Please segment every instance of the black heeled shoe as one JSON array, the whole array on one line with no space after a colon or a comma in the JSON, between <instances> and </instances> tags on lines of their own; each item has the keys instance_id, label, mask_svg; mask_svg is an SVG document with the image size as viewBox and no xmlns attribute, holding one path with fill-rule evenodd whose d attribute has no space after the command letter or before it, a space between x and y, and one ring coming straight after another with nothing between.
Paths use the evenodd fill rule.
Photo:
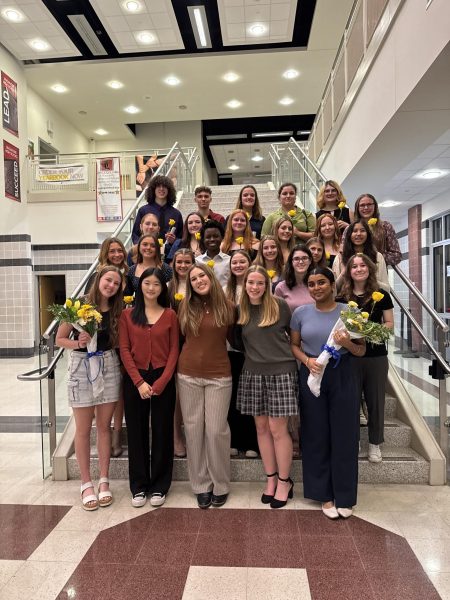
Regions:
<instances>
[{"instance_id":1,"label":"black heeled shoe","mask_svg":"<svg viewBox=\"0 0 450 600\"><path fill-rule=\"evenodd\" d=\"M274 497L270 503L271 508L275 509L284 507L287 503L287 500L293 498L293 493L294 483L290 477L286 479L279 477L278 480L284 482L290 482L291 485L289 490L288 495L286 500L279 500Z\"/></svg>"},{"instance_id":2,"label":"black heeled shoe","mask_svg":"<svg viewBox=\"0 0 450 600\"><path fill-rule=\"evenodd\" d=\"M274 497L274 495L270 495L263 493L261 497L261 502L264 504L269 504L273 501ZM267 478L272 477L278 476L278 472L275 472L275 473L268 475L267 473L266 476Z\"/></svg>"}]
</instances>

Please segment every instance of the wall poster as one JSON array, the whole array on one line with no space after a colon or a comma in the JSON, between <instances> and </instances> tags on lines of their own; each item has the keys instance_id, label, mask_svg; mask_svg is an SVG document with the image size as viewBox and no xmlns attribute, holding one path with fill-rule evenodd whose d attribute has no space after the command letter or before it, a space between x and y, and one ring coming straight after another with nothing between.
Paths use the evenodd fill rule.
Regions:
<instances>
[{"instance_id":1,"label":"wall poster","mask_svg":"<svg viewBox=\"0 0 450 600\"><path fill-rule=\"evenodd\" d=\"M122 210L122 203L120 177L120 159L116 157L102 158L96 159L96 172L97 216L97 222L114 221L121 221L123 217Z\"/></svg>"},{"instance_id":2,"label":"wall poster","mask_svg":"<svg viewBox=\"0 0 450 600\"><path fill-rule=\"evenodd\" d=\"M2 109L2 118L3 128L10 133L18 137L18 109L17 86L16 82L12 80L9 76L2 71L1 76Z\"/></svg>"},{"instance_id":3,"label":"wall poster","mask_svg":"<svg viewBox=\"0 0 450 600\"><path fill-rule=\"evenodd\" d=\"M19 149L8 142L3 140L4 162L5 195L9 199L21 202L20 191L20 176Z\"/></svg>"}]
</instances>

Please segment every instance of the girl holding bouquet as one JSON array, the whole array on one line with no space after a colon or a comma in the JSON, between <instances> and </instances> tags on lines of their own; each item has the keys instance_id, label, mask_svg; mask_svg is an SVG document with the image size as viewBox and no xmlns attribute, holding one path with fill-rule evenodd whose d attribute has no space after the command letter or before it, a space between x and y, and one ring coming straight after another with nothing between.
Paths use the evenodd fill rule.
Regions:
<instances>
[{"instance_id":1,"label":"girl holding bouquet","mask_svg":"<svg viewBox=\"0 0 450 600\"><path fill-rule=\"evenodd\" d=\"M366 354L362 357L355 360L358 385L358 395L360 400L363 392L368 412L369 449L368 458L370 462L378 463L382 461L380 445L384 440L384 412L386 385L388 370L387 348L385 343L379 344L374 344L367 342ZM388 292L379 289L376 276L376 266L365 254L358 254L351 257L346 267L341 295L345 302L355 302L361 310L366 312L371 322L382 323L387 327L393 328L394 321L392 300Z\"/></svg>"},{"instance_id":2,"label":"girl holding bouquet","mask_svg":"<svg viewBox=\"0 0 450 600\"><path fill-rule=\"evenodd\" d=\"M98 309L102 317L97 332L97 351L102 353L99 369L96 379L103 377L103 392L95 397L88 361L87 347L92 337L85 331L75 331L72 340L69 336L74 328L70 323L61 322L56 337L56 345L72 350L69 362L68 386L69 404L73 410L76 428L75 435L75 451L81 478L81 496L83 509L90 511L112 504L112 494L110 490L108 477L111 448L111 436L110 425L115 406L120 397L121 379L120 361L116 349L118 345L118 325L123 305L123 277L121 271L116 266L106 266L98 272L91 289L87 296L87 302ZM96 423L100 477L97 496L90 476L90 434L94 415Z\"/></svg>"},{"instance_id":3,"label":"girl holding bouquet","mask_svg":"<svg viewBox=\"0 0 450 600\"><path fill-rule=\"evenodd\" d=\"M358 472L359 420L359 401L353 356L363 356L366 344L361 340L351 340L349 332L345 329L336 330L333 335L333 342L341 347L338 351L331 345L326 348L332 356L329 365L325 367L317 361L345 305L335 302L335 285L333 273L327 268L313 268L306 278L308 289L315 303L296 308L291 320L291 346L294 356L300 363L300 412L304 492L305 497L321 502L324 514L331 519L352 516L352 507L356 504ZM308 375L320 375L324 369L319 396L314 395L308 385Z\"/></svg>"}]
</instances>

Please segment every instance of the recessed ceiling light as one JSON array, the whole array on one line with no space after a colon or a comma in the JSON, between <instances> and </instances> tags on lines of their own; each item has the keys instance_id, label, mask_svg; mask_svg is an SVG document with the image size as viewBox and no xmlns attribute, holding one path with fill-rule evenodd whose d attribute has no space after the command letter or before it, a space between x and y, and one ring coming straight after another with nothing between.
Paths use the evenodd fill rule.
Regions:
<instances>
[{"instance_id":1,"label":"recessed ceiling light","mask_svg":"<svg viewBox=\"0 0 450 600\"><path fill-rule=\"evenodd\" d=\"M251 35L256 36L261 36L267 31L267 27L264 24L260 23L255 23L248 28L248 31Z\"/></svg>"},{"instance_id":2,"label":"recessed ceiling light","mask_svg":"<svg viewBox=\"0 0 450 600\"><path fill-rule=\"evenodd\" d=\"M124 109L127 113L134 114L140 112L140 109L137 107L133 105L130 105L126 107Z\"/></svg>"},{"instance_id":3,"label":"recessed ceiling light","mask_svg":"<svg viewBox=\"0 0 450 600\"><path fill-rule=\"evenodd\" d=\"M237 166L239 165L233 164L228 167L229 170L237 170L241 167Z\"/></svg>"},{"instance_id":4,"label":"recessed ceiling light","mask_svg":"<svg viewBox=\"0 0 450 600\"><path fill-rule=\"evenodd\" d=\"M155 35L148 31L143 31L136 34L135 35L136 38L140 43L145 44L150 44L155 43L156 39Z\"/></svg>"},{"instance_id":5,"label":"recessed ceiling light","mask_svg":"<svg viewBox=\"0 0 450 600\"><path fill-rule=\"evenodd\" d=\"M399 202L391 200L387 200L379 204L379 207L386 208L388 208L396 206L401 204L401 202Z\"/></svg>"},{"instance_id":6,"label":"recessed ceiling light","mask_svg":"<svg viewBox=\"0 0 450 600\"><path fill-rule=\"evenodd\" d=\"M280 100L279 99L279 104L286 106L287 106L293 103L295 101L291 98L289 97L285 97Z\"/></svg>"},{"instance_id":7,"label":"recessed ceiling light","mask_svg":"<svg viewBox=\"0 0 450 600\"><path fill-rule=\"evenodd\" d=\"M5 20L16 23L25 20L25 15L18 10L16 9L11 8L7 8L3 10L2 11L2 15Z\"/></svg>"},{"instance_id":8,"label":"recessed ceiling light","mask_svg":"<svg viewBox=\"0 0 450 600\"><path fill-rule=\"evenodd\" d=\"M107 131L101 128L97 129L93 132L96 133L98 135L104 136L102 135L107 135L108 133Z\"/></svg>"},{"instance_id":9,"label":"recessed ceiling light","mask_svg":"<svg viewBox=\"0 0 450 600\"><path fill-rule=\"evenodd\" d=\"M140 10L141 6L140 2L133 0L129 0L125 2L124 1L123 6L127 11L132 12L136 12Z\"/></svg>"},{"instance_id":10,"label":"recessed ceiling light","mask_svg":"<svg viewBox=\"0 0 450 600\"><path fill-rule=\"evenodd\" d=\"M231 71L223 75L223 79L228 82L231 83L232 83L240 79L240 76L236 73Z\"/></svg>"},{"instance_id":11,"label":"recessed ceiling light","mask_svg":"<svg viewBox=\"0 0 450 600\"><path fill-rule=\"evenodd\" d=\"M230 108L234 109L239 108L242 104L243 103L238 100L234 99L230 101L225 104Z\"/></svg>"},{"instance_id":12,"label":"recessed ceiling light","mask_svg":"<svg viewBox=\"0 0 450 600\"><path fill-rule=\"evenodd\" d=\"M34 50L40 51L44 51L50 49L50 45L45 41L41 39L34 39L27 42Z\"/></svg>"},{"instance_id":13,"label":"recessed ceiling light","mask_svg":"<svg viewBox=\"0 0 450 600\"><path fill-rule=\"evenodd\" d=\"M180 105L177 107L181 110L185 110L187 109L187 105Z\"/></svg>"},{"instance_id":14,"label":"recessed ceiling light","mask_svg":"<svg viewBox=\"0 0 450 600\"><path fill-rule=\"evenodd\" d=\"M168 76L164 81L167 85L174 86L176 86L180 84L181 83L180 79L175 76Z\"/></svg>"},{"instance_id":15,"label":"recessed ceiling light","mask_svg":"<svg viewBox=\"0 0 450 600\"><path fill-rule=\"evenodd\" d=\"M282 76L286 79L293 79L299 76L299 72L297 70L293 69L289 69L285 71Z\"/></svg>"},{"instance_id":16,"label":"recessed ceiling light","mask_svg":"<svg viewBox=\"0 0 450 600\"><path fill-rule=\"evenodd\" d=\"M58 83L53 85L52 84L51 89L54 91L58 93L64 93L69 90L68 89L68 88L61 84Z\"/></svg>"},{"instance_id":17,"label":"recessed ceiling light","mask_svg":"<svg viewBox=\"0 0 450 600\"><path fill-rule=\"evenodd\" d=\"M420 174L419 175L420 178L425 179L434 179L439 178L445 175L445 172L442 171L437 169L433 169L433 170L426 171Z\"/></svg>"},{"instance_id":18,"label":"recessed ceiling light","mask_svg":"<svg viewBox=\"0 0 450 600\"><path fill-rule=\"evenodd\" d=\"M263 159L264 158L259 155L256 155L250 159L255 162L259 162L263 160Z\"/></svg>"},{"instance_id":19,"label":"recessed ceiling light","mask_svg":"<svg viewBox=\"0 0 450 600\"><path fill-rule=\"evenodd\" d=\"M119 81L115 80L114 80L107 82L107 85L113 89L118 89L122 88L124 84Z\"/></svg>"}]
</instances>

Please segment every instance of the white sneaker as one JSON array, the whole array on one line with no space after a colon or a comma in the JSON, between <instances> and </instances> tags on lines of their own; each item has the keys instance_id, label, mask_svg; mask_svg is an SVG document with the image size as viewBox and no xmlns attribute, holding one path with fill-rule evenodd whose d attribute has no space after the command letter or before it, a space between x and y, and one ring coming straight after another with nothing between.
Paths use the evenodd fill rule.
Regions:
<instances>
[{"instance_id":1,"label":"white sneaker","mask_svg":"<svg viewBox=\"0 0 450 600\"><path fill-rule=\"evenodd\" d=\"M245 453L246 458L258 458L258 456L259 456L257 452L253 450L247 450Z\"/></svg>"},{"instance_id":2,"label":"white sneaker","mask_svg":"<svg viewBox=\"0 0 450 600\"><path fill-rule=\"evenodd\" d=\"M150 502L151 506L158 507L163 505L165 501L166 496L160 493L153 493L150 499Z\"/></svg>"},{"instance_id":3,"label":"white sneaker","mask_svg":"<svg viewBox=\"0 0 450 600\"><path fill-rule=\"evenodd\" d=\"M237 448L230 448L230 456L233 457L238 456L239 453Z\"/></svg>"},{"instance_id":4,"label":"white sneaker","mask_svg":"<svg viewBox=\"0 0 450 600\"><path fill-rule=\"evenodd\" d=\"M368 422L367 418L363 410L362 405L360 408L360 425L363 426L367 426Z\"/></svg>"},{"instance_id":5,"label":"white sneaker","mask_svg":"<svg viewBox=\"0 0 450 600\"><path fill-rule=\"evenodd\" d=\"M382 456L381 452L380 447L379 445L371 444L369 442L368 459L369 461L373 463L380 463L382 460Z\"/></svg>"},{"instance_id":6,"label":"white sneaker","mask_svg":"<svg viewBox=\"0 0 450 600\"><path fill-rule=\"evenodd\" d=\"M134 495L133 494L132 501L132 506L137 508L145 505L147 500L147 497L145 492L141 492Z\"/></svg>"}]
</instances>

